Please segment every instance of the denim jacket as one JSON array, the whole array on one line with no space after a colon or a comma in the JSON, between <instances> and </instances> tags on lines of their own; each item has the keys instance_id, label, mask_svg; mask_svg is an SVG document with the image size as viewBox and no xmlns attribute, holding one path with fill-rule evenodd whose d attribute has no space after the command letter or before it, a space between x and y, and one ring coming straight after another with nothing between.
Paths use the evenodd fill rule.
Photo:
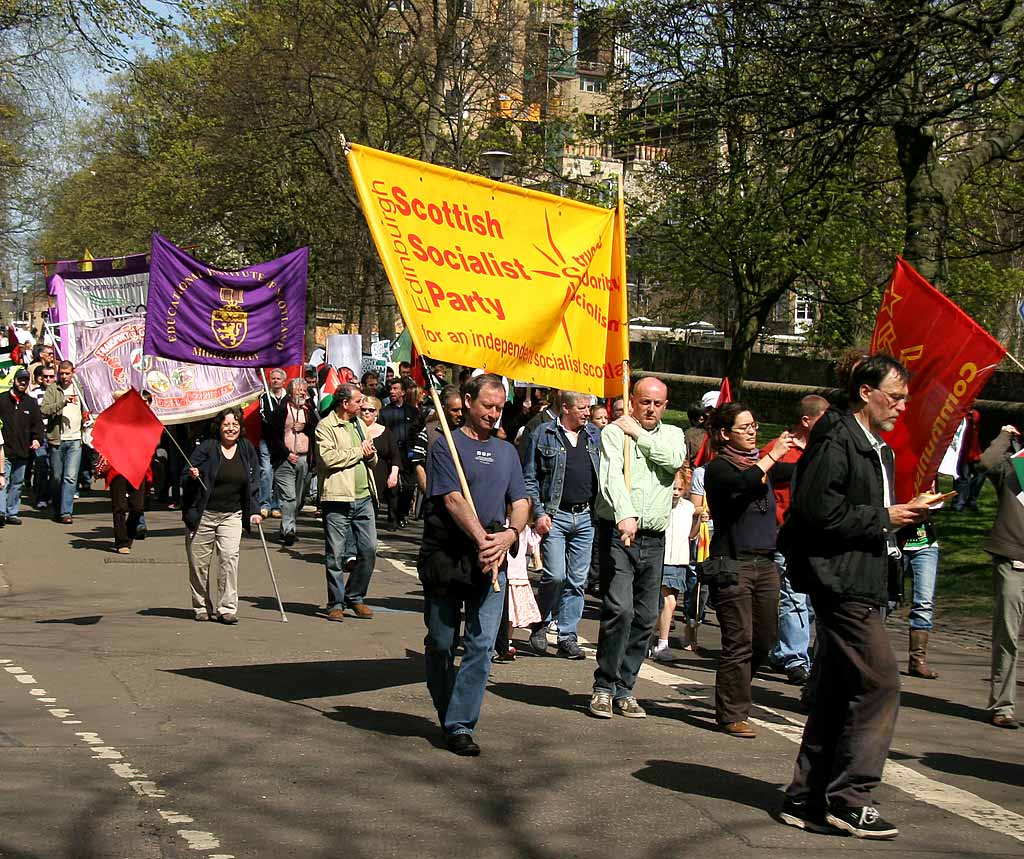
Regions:
<instances>
[{"instance_id":1,"label":"denim jacket","mask_svg":"<svg viewBox=\"0 0 1024 859\"><path fill-rule=\"evenodd\" d=\"M566 465L566 444L556 421L547 421L540 424L527 440L524 468L524 477L527 494L531 501L535 516L552 515L559 509L563 489ZM593 424L587 423L580 430L580 440L585 441L594 471L594 485L597 486L599 471L600 443L600 432Z\"/></svg>"}]
</instances>

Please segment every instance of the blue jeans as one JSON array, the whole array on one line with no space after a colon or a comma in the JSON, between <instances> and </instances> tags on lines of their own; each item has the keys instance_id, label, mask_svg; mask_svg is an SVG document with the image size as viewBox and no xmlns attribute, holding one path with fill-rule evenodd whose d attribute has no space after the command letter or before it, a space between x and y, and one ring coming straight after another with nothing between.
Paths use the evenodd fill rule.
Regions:
<instances>
[{"instance_id":1,"label":"blue jeans","mask_svg":"<svg viewBox=\"0 0 1024 859\"><path fill-rule=\"evenodd\" d=\"M49 446L45 442L34 452L33 459L32 487L35 493L35 500L37 504L42 501L49 503L51 498L50 483L50 467Z\"/></svg>"},{"instance_id":2,"label":"blue jeans","mask_svg":"<svg viewBox=\"0 0 1024 859\"><path fill-rule=\"evenodd\" d=\"M270 453L265 441L261 439L259 443L259 463L260 475L259 498L260 508L268 510L279 509L272 494L274 473L271 464Z\"/></svg>"},{"instance_id":3,"label":"blue jeans","mask_svg":"<svg viewBox=\"0 0 1024 859\"><path fill-rule=\"evenodd\" d=\"M558 641L577 639L576 631L583 612L585 591L594 537L594 527L590 509L577 513L556 510L551 517L551 529L544 538L541 547L544 568L537 596L538 607L545 623L553 616L558 620Z\"/></svg>"},{"instance_id":4,"label":"blue jeans","mask_svg":"<svg viewBox=\"0 0 1024 859\"><path fill-rule=\"evenodd\" d=\"M326 501L322 504L325 535L325 559L327 590L327 610L339 609L364 602L374 568L377 539L374 508L371 496L351 502ZM344 564L346 556L356 556L355 566L349 576L347 587L344 578Z\"/></svg>"},{"instance_id":5,"label":"blue jeans","mask_svg":"<svg viewBox=\"0 0 1024 859\"><path fill-rule=\"evenodd\" d=\"M55 518L72 515L82 450L81 439L63 441L50 447L51 481L51 496L54 506Z\"/></svg>"},{"instance_id":6,"label":"blue jeans","mask_svg":"<svg viewBox=\"0 0 1024 859\"><path fill-rule=\"evenodd\" d=\"M684 616L695 624L704 623L706 608L708 600L708 587L707 583L702 583L698 594L698 575L696 562L683 567L683 600ZM698 595L700 599L700 608L699 617L697 614ZM695 550L690 556L695 558Z\"/></svg>"},{"instance_id":7,"label":"blue jeans","mask_svg":"<svg viewBox=\"0 0 1024 859\"><path fill-rule=\"evenodd\" d=\"M5 459L4 469L5 487L0 493L0 505L4 508L0 510L0 515L5 515L9 517L16 517L19 511L21 493L27 467L29 460L15 457L10 457Z\"/></svg>"},{"instance_id":8,"label":"blue jeans","mask_svg":"<svg viewBox=\"0 0 1024 859\"><path fill-rule=\"evenodd\" d=\"M978 463L969 463L964 468L964 474L954 480L954 487L959 494L952 504L954 511L961 511L966 507L976 510L978 498L985 481L985 474L980 468Z\"/></svg>"},{"instance_id":9,"label":"blue jeans","mask_svg":"<svg viewBox=\"0 0 1024 859\"><path fill-rule=\"evenodd\" d=\"M769 662L787 671L802 667L810 671L809 647L814 618L813 610L808 596L793 590L785 574L786 566L785 557L777 551L773 557L780 573L780 587L778 611L778 638L769 656Z\"/></svg>"},{"instance_id":10,"label":"blue jeans","mask_svg":"<svg viewBox=\"0 0 1024 859\"><path fill-rule=\"evenodd\" d=\"M499 576L500 592L494 592L489 578L467 585L450 585L443 595L426 592L424 604L424 619L427 631L424 641L427 685L441 724L447 735L472 734L478 721L488 678L493 646L503 614L506 574L504 568ZM465 628L461 641L463 652L458 672L455 668L455 655L464 610Z\"/></svg>"},{"instance_id":11,"label":"blue jeans","mask_svg":"<svg viewBox=\"0 0 1024 859\"><path fill-rule=\"evenodd\" d=\"M298 462L294 464L285 459L274 472L274 495L280 504L281 516L280 536L294 535L296 531L296 517L305 497L308 469L308 464L305 456L300 456Z\"/></svg>"},{"instance_id":12,"label":"blue jeans","mask_svg":"<svg viewBox=\"0 0 1024 859\"><path fill-rule=\"evenodd\" d=\"M935 545L914 551L904 551L903 560L905 570L911 574L913 594L909 622L911 629L930 631L933 627L935 586L939 559L939 547Z\"/></svg>"}]
</instances>

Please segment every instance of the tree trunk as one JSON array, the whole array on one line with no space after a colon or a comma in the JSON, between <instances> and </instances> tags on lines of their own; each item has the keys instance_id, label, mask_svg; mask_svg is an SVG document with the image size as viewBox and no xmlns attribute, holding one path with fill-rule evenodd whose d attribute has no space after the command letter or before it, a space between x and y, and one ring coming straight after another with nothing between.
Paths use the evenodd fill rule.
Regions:
<instances>
[{"instance_id":1,"label":"tree trunk","mask_svg":"<svg viewBox=\"0 0 1024 859\"><path fill-rule=\"evenodd\" d=\"M948 206L942 173L936 162L933 137L925 128L901 125L894 128L898 159L904 179L905 234L903 256L925 278L934 284L941 278L945 258L944 243Z\"/></svg>"}]
</instances>

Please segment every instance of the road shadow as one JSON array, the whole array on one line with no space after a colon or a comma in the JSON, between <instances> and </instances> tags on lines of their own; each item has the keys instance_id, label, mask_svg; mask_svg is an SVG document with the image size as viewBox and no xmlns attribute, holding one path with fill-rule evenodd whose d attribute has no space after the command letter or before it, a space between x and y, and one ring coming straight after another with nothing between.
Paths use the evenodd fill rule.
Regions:
<instances>
[{"instance_id":1,"label":"road shadow","mask_svg":"<svg viewBox=\"0 0 1024 859\"><path fill-rule=\"evenodd\" d=\"M408 713L352 706L339 706L324 715L329 719L341 722L359 730L396 737L422 738L436 748L447 748L442 730L436 722L418 715Z\"/></svg>"},{"instance_id":2,"label":"road shadow","mask_svg":"<svg viewBox=\"0 0 1024 859\"><path fill-rule=\"evenodd\" d=\"M326 612L321 605L296 602L282 601L283 608L286 613L313 617L326 618ZM253 608L262 611L267 611L279 616L279 607L276 597L270 596L241 596L240 600L251 604Z\"/></svg>"},{"instance_id":3,"label":"road shadow","mask_svg":"<svg viewBox=\"0 0 1024 859\"><path fill-rule=\"evenodd\" d=\"M987 711L961 703L922 694L902 689L900 699L900 707L911 708L962 719L977 721L987 721Z\"/></svg>"},{"instance_id":4,"label":"road shadow","mask_svg":"<svg viewBox=\"0 0 1024 859\"><path fill-rule=\"evenodd\" d=\"M648 760L646 766L633 773L633 777L646 783L685 794L722 800L745 805L764 812L774 817L782 801L781 785L755 779L741 774L733 770L727 770L695 763L654 759Z\"/></svg>"},{"instance_id":5,"label":"road shadow","mask_svg":"<svg viewBox=\"0 0 1024 859\"><path fill-rule=\"evenodd\" d=\"M505 699L534 706L547 707L566 711L587 712L590 699L589 695L572 693L562 688L536 684L522 684L507 682L492 682L487 686L488 691Z\"/></svg>"},{"instance_id":6,"label":"road shadow","mask_svg":"<svg viewBox=\"0 0 1024 859\"><path fill-rule=\"evenodd\" d=\"M395 597L367 598L366 603L372 607L381 607L392 611L419 614L423 614L424 603L422 599L404 597Z\"/></svg>"},{"instance_id":7,"label":"road shadow","mask_svg":"<svg viewBox=\"0 0 1024 859\"><path fill-rule=\"evenodd\" d=\"M424 683L423 654L407 649L405 658L334 660L307 662L289 662L234 666L209 666L167 670L169 673L213 683L257 695L288 702L376 691L389 688Z\"/></svg>"},{"instance_id":8,"label":"road shadow","mask_svg":"<svg viewBox=\"0 0 1024 859\"><path fill-rule=\"evenodd\" d=\"M671 706L667 702L647 699L643 699L641 703L649 716L684 723L692 727L717 733L719 730L715 715L714 705L712 701L703 701L691 699L683 699L677 702L673 702Z\"/></svg>"},{"instance_id":9,"label":"road shadow","mask_svg":"<svg viewBox=\"0 0 1024 859\"><path fill-rule=\"evenodd\" d=\"M86 616L67 618L59 618L47 619L35 621L38 624L67 624L83 626L95 625L102 619L103 615L96 615L92 616Z\"/></svg>"},{"instance_id":10,"label":"road shadow","mask_svg":"<svg viewBox=\"0 0 1024 859\"><path fill-rule=\"evenodd\" d=\"M786 711L804 716L808 712L800 703L801 688L793 686L786 687L791 690L790 694L785 694L779 689L754 685L752 689L752 700L757 705L769 707L773 709Z\"/></svg>"},{"instance_id":11,"label":"road shadow","mask_svg":"<svg viewBox=\"0 0 1024 859\"><path fill-rule=\"evenodd\" d=\"M969 757L953 753L929 752L919 758L920 763L934 770L952 774L969 776L987 781L1003 783L1013 787L1024 785L1024 765L973 756Z\"/></svg>"},{"instance_id":12,"label":"road shadow","mask_svg":"<svg viewBox=\"0 0 1024 859\"><path fill-rule=\"evenodd\" d=\"M149 617L160 617L178 619L186 619L194 622L195 612L190 609L174 607L156 607L141 610L136 613L140 616Z\"/></svg>"}]
</instances>

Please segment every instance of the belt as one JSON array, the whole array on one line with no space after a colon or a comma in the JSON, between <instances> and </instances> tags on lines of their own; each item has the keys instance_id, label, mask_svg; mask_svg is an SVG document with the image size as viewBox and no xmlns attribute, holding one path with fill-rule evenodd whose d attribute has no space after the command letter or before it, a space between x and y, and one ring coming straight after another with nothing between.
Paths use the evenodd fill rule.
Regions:
<instances>
[{"instance_id":1,"label":"belt","mask_svg":"<svg viewBox=\"0 0 1024 859\"><path fill-rule=\"evenodd\" d=\"M589 501L576 504L559 504L559 510L572 514L578 514L589 510L591 505Z\"/></svg>"}]
</instances>

